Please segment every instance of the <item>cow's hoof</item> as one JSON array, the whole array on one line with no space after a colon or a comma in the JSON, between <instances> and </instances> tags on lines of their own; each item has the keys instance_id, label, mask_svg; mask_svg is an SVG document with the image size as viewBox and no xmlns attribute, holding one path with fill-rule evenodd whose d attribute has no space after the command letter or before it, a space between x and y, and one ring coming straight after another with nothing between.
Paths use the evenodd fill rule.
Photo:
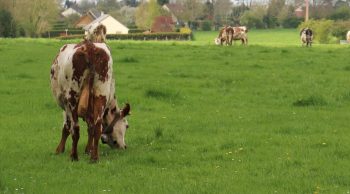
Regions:
<instances>
[{"instance_id":1,"label":"cow's hoof","mask_svg":"<svg viewBox=\"0 0 350 194\"><path fill-rule=\"evenodd\" d=\"M64 153L65 149L63 146L63 148L59 146L59 147L56 148L56 154L59 154Z\"/></svg>"},{"instance_id":2,"label":"cow's hoof","mask_svg":"<svg viewBox=\"0 0 350 194\"><path fill-rule=\"evenodd\" d=\"M71 161L78 161L79 159L77 154L72 154L71 157Z\"/></svg>"},{"instance_id":3,"label":"cow's hoof","mask_svg":"<svg viewBox=\"0 0 350 194\"><path fill-rule=\"evenodd\" d=\"M98 163L99 159L98 161L98 158L91 158L90 160L90 164L91 163L93 164Z\"/></svg>"},{"instance_id":4,"label":"cow's hoof","mask_svg":"<svg viewBox=\"0 0 350 194\"><path fill-rule=\"evenodd\" d=\"M90 155L91 153L91 149L86 148L85 150L85 154Z\"/></svg>"}]
</instances>

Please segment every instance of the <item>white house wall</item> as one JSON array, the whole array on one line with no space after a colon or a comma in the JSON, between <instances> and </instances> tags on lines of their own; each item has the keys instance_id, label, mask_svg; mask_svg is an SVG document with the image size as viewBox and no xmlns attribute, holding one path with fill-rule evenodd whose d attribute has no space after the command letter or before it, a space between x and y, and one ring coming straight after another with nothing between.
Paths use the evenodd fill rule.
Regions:
<instances>
[{"instance_id":1,"label":"white house wall","mask_svg":"<svg viewBox=\"0 0 350 194\"><path fill-rule=\"evenodd\" d=\"M107 32L107 34L128 34L128 30L130 30L123 25L117 21L113 18L112 17L108 17L101 22L101 23L106 26Z\"/></svg>"}]
</instances>

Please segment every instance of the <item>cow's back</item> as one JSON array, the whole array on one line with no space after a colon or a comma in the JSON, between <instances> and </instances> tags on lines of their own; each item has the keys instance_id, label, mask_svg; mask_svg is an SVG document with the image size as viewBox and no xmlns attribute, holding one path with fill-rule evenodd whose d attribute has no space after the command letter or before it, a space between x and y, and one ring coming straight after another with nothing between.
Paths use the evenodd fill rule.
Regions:
<instances>
[{"instance_id":1,"label":"cow's back","mask_svg":"<svg viewBox=\"0 0 350 194\"><path fill-rule=\"evenodd\" d=\"M112 59L108 47L103 43L86 44L82 43L79 44L68 44L63 46L54 61L51 68L51 86L52 92L58 104L64 109L66 108L68 102L70 102L71 108L76 107L84 84L87 77L91 69L90 63L93 66L94 75L93 88L94 95L99 95L106 96L108 101L114 93L111 88L112 81ZM90 46L93 48L87 48ZM90 49L90 52L87 51Z\"/></svg>"}]
</instances>

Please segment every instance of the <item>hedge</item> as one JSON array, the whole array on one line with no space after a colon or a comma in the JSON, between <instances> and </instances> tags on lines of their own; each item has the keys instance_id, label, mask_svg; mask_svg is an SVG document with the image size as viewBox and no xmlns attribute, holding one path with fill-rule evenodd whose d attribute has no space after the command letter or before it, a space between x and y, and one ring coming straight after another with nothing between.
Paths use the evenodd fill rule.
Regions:
<instances>
[{"instance_id":1,"label":"hedge","mask_svg":"<svg viewBox=\"0 0 350 194\"><path fill-rule=\"evenodd\" d=\"M46 38L47 37L60 37L63 33L65 36L66 32L65 30L52 30L48 32L42 34L42 37ZM78 29L74 30L70 29L72 30L68 30L67 33L69 36L72 35L84 35L85 31L83 30Z\"/></svg>"},{"instance_id":2,"label":"hedge","mask_svg":"<svg viewBox=\"0 0 350 194\"><path fill-rule=\"evenodd\" d=\"M169 32L167 33L155 33L145 34L141 33L123 34L107 35L107 39L112 40L190 40L192 39L192 35L193 34L189 33Z\"/></svg>"},{"instance_id":3,"label":"hedge","mask_svg":"<svg viewBox=\"0 0 350 194\"><path fill-rule=\"evenodd\" d=\"M123 34L107 35L107 40L192 40L192 34L188 33L178 33L172 32L170 33L157 33L145 34L141 33ZM82 38L85 36L83 35L69 35L71 36L68 36L56 37L61 40L75 39Z\"/></svg>"}]
</instances>

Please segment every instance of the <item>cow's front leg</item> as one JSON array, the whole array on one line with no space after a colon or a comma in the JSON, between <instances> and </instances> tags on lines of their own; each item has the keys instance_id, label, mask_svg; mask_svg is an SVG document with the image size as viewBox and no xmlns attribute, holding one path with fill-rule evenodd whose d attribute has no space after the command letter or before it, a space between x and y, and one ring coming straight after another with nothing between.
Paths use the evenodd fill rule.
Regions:
<instances>
[{"instance_id":1,"label":"cow's front leg","mask_svg":"<svg viewBox=\"0 0 350 194\"><path fill-rule=\"evenodd\" d=\"M65 116L64 117L65 121L62 129L62 133L60 142L56 149L56 154L59 154L64 152L65 151L65 147L66 141L70 133L69 130L71 126L71 121L68 116L67 116L65 112L64 111Z\"/></svg>"},{"instance_id":2,"label":"cow's front leg","mask_svg":"<svg viewBox=\"0 0 350 194\"><path fill-rule=\"evenodd\" d=\"M73 120L72 124L73 123L72 140L72 148L70 156L71 156L72 161L76 161L78 160L78 156L77 147L80 136L80 128L78 122L78 118L77 111L73 111L72 116Z\"/></svg>"}]
</instances>

